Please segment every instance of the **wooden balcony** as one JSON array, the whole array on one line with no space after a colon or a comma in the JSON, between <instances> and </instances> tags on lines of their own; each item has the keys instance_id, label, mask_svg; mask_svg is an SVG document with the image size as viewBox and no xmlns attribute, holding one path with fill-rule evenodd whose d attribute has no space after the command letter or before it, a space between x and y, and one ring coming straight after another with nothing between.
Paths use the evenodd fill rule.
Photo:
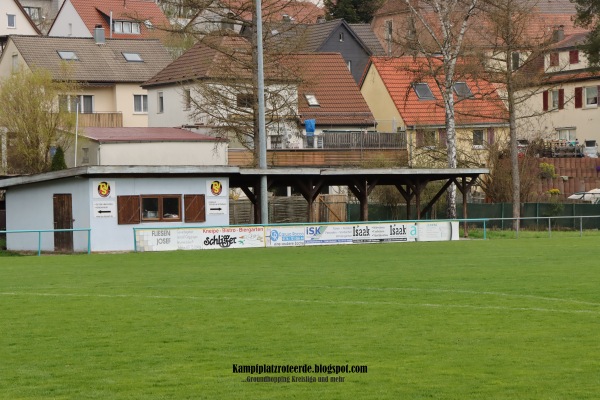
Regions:
<instances>
[{"instance_id":1,"label":"wooden balcony","mask_svg":"<svg viewBox=\"0 0 600 400\"><path fill-rule=\"evenodd\" d=\"M79 127L85 128L86 127L99 127L106 128L119 127L123 127L123 118L122 113L118 112L102 112L98 113L80 113L78 117L79 119Z\"/></svg>"},{"instance_id":2,"label":"wooden balcony","mask_svg":"<svg viewBox=\"0 0 600 400\"><path fill-rule=\"evenodd\" d=\"M373 163L380 163L383 159L391 164L399 166L406 166L408 157L407 149L280 149L280 150L267 150L267 166L290 167L296 166L301 167L367 167ZM250 151L242 149L229 149L228 158L230 166L248 167L254 165L253 156Z\"/></svg>"},{"instance_id":3,"label":"wooden balcony","mask_svg":"<svg viewBox=\"0 0 600 400\"><path fill-rule=\"evenodd\" d=\"M392 133L380 132L345 131L324 131L321 135L303 138L302 149L294 148L280 148L285 146L282 141L275 141L277 148L267 150L267 165L272 166L297 166L334 167L351 166L358 167L381 166L382 161L395 166L406 166L408 157L405 132ZM254 161L251 151L241 149L229 149L229 166L252 166ZM275 143L271 138L271 144Z\"/></svg>"}]
</instances>

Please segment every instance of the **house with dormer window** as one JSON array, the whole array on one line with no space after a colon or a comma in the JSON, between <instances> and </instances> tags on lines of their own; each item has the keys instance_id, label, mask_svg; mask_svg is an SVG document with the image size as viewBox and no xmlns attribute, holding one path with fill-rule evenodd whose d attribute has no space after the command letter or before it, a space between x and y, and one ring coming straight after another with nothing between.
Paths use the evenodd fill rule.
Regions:
<instances>
[{"instance_id":1,"label":"house with dormer window","mask_svg":"<svg viewBox=\"0 0 600 400\"><path fill-rule=\"evenodd\" d=\"M165 35L165 31L156 27L168 27L170 23L155 1L143 0L65 0L58 12L48 32L48 36L59 37L93 37L95 27L103 27L107 38L114 39L162 39Z\"/></svg>"},{"instance_id":2,"label":"house with dormer window","mask_svg":"<svg viewBox=\"0 0 600 400\"><path fill-rule=\"evenodd\" d=\"M148 126L148 106L147 91L139 86L171 62L171 58L165 47L157 40L104 39L102 28L98 28L96 38L79 38L28 36L10 36L4 52L0 58L0 77L6 77L18 69L31 69L40 68L49 71L55 80L69 79L77 83L80 89L79 93L65 93L60 99L60 105L72 112L79 112L79 126L120 127L141 127Z\"/></svg>"},{"instance_id":3,"label":"house with dormer window","mask_svg":"<svg viewBox=\"0 0 600 400\"><path fill-rule=\"evenodd\" d=\"M0 54L1 54L10 35L41 35L41 31L36 26L34 22L30 16L20 3L16 0L4 0L0 2Z\"/></svg>"},{"instance_id":4,"label":"house with dormer window","mask_svg":"<svg viewBox=\"0 0 600 400\"><path fill-rule=\"evenodd\" d=\"M413 162L423 155L445 154L447 145L445 110L442 95L433 77L423 72L424 60L407 57L372 57L361 84L361 91L375 118L378 130L406 132L410 161ZM487 155L487 148L500 140L505 140L508 135L507 111L496 89L491 83L464 75L454 86L456 136L459 155L484 165Z\"/></svg>"}]
</instances>

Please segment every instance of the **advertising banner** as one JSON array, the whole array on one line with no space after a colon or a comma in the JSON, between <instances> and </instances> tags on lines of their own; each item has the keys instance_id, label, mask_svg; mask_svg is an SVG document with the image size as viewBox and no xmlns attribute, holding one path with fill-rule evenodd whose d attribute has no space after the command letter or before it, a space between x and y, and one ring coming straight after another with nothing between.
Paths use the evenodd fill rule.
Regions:
<instances>
[{"instance_id":1,"label":"advertising banner","mask_svg":"<svg viewBox=\"0 0 600 400\"><path fill-rule=\"evenodd\" d=\"M407 223L395 222L316 225L254 226L209 227L205 228L198 227L169 229L165 228L135 229L136 251L200 250L205 249L272 247L281 247L371 243L459 240L459 226L457 221L433 221L431 222L413 222Z\"/></svg>"},{"instance_id":2,"label":"advertising banner","mask_svg":"<svg viewBox=\"0 0 600 400\"><path fill-rule=\"evenodd\" d=\"M401 223L372 223L368 224L358 224L352 226L352 243L368 243L391 242L404 242L415 241L417 236L417 229L415 223L409 223L405 224Z\"/></svg>"},{"instance_id":3,"label":"advertising banner","mask_svg":"<svg viewBox=\"0 0 600 400\"><path fill-rule=\"evenodd\" d=\"M265 229L265 235L266 247L298 246L304 246L305 241L304 226L272 226Z\"/></svg>"},{"instance_id":4,"label":"advertising banner","mask_svg":"<svg viewBox=\"0 0 600 400\"><path fill-rule=\"evenodd\" d=\"M313 245L322 245L345 244L352 244L352 225L310 225L304 227L305 233L305 238L304 242L306 246Z\"/></svg>"},{"instance_id":5,"label":"advertising banner","mask_svg":"<svg viewBox=\"0 0 600 400\"><path fill-rule=\"evenodd\" d=\"M421 222L417 223L418 229L418 241L440 241L459 240L459 228L458 221L436 221L434 222Z\"/></svg>"},{"instance_id":6,"label":"advertising banner","mask_svg":"<svg viewBox=\"0 0 600 400\"><path fill-rule=\"evenodd\" d=\"M206 249L239 248L265 247L264 238L264 228L261 226L253 227L230 227L208 228L166 229L142 229L136 230L136 247L138 251L195 250Z\"/></svg>"}]
</instances>

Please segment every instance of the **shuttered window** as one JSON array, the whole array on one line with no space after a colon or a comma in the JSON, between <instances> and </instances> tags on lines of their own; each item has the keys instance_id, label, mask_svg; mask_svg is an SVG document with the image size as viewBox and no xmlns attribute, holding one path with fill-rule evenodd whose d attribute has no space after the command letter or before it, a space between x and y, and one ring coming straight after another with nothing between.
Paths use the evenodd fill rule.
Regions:
<instances>
[{"instance_id":1,"label":"shuttered window","mask_svg":"<svg viewBox=\"0 0 600 400\"><path fill-rule=\"evenodd\" d=\"M185 222L206 222L205 203L205 195L184 195L184 218Z\"/></svg>"},{"instance_id":2,"label":"shuttered window","mask_svg":"<svg viewBox=\"0 0 600 400\"><path fill-rule=\"evenodd\" d=\"M140 215L140 196L117 196L118 220L118 224L139 224L141 220Z\"/></svg>"}]
</instances>

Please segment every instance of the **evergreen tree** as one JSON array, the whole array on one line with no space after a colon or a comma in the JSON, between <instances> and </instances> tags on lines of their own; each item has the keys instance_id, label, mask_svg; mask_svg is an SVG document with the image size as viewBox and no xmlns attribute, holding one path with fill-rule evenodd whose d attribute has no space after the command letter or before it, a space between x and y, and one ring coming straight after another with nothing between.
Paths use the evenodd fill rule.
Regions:
<instances>
[{"instance_id":1,"label":"evergreen tree","mask_svg":"<svg viewBox=\"0 0 600 400\"><path fill-rule=\"evenodd\" d=\"M384 0L325 0L324 4L328 21L329 20L336 19L343 19L349 23L370 23L374 14L382 4Z\"/></svg>"},{"instance_id":2,"label":"evergreen tree","mask_svg":"<svg viewBox=\"0 0 600 400\"><path fill-rule=\"evenodd\" d=\"M56 150L56 151L52 159L51 167L51 171L55 171L67 169L67 165L66 165L64 153L63 149L59 146Z\"/></svg>"},{"instance_id":3,"label":"evergreen tree","mask_svg":"<svg viewBox=\"0 0 600 400\"><path fill-rule=\"evenodd\" d=\"M582 27L590 29L585 42L581 47L581 48L586 55L591 66L600 67L600 0L572 0L576 7L576 12L575 24Z\"/></svg>"}]
</instances>

